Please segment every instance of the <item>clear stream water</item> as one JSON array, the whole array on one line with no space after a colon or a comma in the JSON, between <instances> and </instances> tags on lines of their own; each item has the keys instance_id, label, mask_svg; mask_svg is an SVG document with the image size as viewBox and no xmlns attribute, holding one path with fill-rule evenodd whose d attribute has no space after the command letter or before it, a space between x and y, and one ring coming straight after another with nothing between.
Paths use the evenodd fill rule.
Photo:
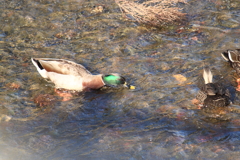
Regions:
<instances>
[{"instance_id":1,"label":"clear stream water","mask_svg":"<svg viewBox=\"0 0 240 160\"><path fill-rule=\"evenodd\" d=\"M240 108L239 93L237 93L233 104L228 107L208 112L199 109L192 102L198 91L197 82L202 73L202 69L204 65L210 66L214 74L215 81L220 77L224 77L231 85L236 86L235 80L238 76L221 57L220 53L225 50L240 48L240 4L239 0L189 0L187 5L183 5L184 11L187 15L185 23L177 26L160 29L142 25L125 18L114 1L94 0L87 1L77 0L58 1L30 0L23 1L11 0L1 0L0 5L0 102L0 160L42 160L109 159L113 160L126 159L133 160L150 159L222 159L235 160L240 158ZM82 64L94 74L103 73L121 73L129 83L136 86L136 90L128 90L114 89L88 92L75 95L70 101L63 101L54 91L54 86L41 78L37 71L30 61L30 57L46 57L67 59ZM98 12L94 9L98 6L103 6L103 11Z\"/></svg>"}]
</instances>

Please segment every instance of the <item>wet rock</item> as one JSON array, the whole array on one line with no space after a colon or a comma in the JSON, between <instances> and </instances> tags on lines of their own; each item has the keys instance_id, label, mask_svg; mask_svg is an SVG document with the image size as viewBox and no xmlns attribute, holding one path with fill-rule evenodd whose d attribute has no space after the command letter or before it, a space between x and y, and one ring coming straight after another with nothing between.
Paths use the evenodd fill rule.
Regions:
<instances>
[{"instance_id":1,"label":"wet rock","mask_svg":"<svg viewBox=\"0 0 240 160\"><path fill-rule=\"evenodd\" d=\"M67 39L69 40L76 37L77 36L77 32L73 30L68 30L64 32L60 32L54 35L56 36L54 37Z\"/></svg>"},{"instance_id":2,"label":"wet rock","mask_svg":"<svg viewBox=\"0 0 240 160\"><path fill-rule=\"evenodd\" d=\"M104 6L98 5L100 6L96 6L91 12L92 13L96 13L94 14L101 13L102 13L104 9Z\"/></svg>"},{"instance_id":3,"label":"wet rock","mask_svg":"<svg viewBox=\"0 0 240 160\"><path fill-rule=\"evenodd\" d=\"M63 24L59 22L54 22L56 23L52 23L50 26L51 29L53 30L61 28L63 25Z\"/></svg>"},{"instance_id":4,"label":"wet rock","mask_svg":"<svg viewBox=\"0 0 240 160\"><path fill-rule=\"evenodd\" d=\"M11 120L13 118L11 116L5 115L0 115L0 123L2 121L6 121L7 122Z\"/></svg>"},{"instance_id":5,"label":"wet rock","mask_svg":"<svg viewBox=\"0 0 240 160\"><path fill-rule=\"evenodd\" d=\"M173 76L178 82L180 84L184 83L187 79L186 77L180 74L175 74L177 75L173 75Z\"/></svg>"},{"instance_id":6,"label":"wet rock","mask_svg":"<svg viewBox=\"0 0 240 160\"><path fill-rule=\"evenodd\" d=\"M25 22L24 20L24 26L31 27L35 27L37 26L33 24L34 20L34 18L28 15L24 17Z\"/></svg>"},{"instance_id":7,"label":"wet rock","mask_svg":"<svg viewBox=\"0 0 240 160\"><path fill-rule=\"evenodd\" d=\"M35 102L38 106L42 107L45 106L49 106L53 105L56 101L56 99L53 95L47 94L41 94L37 96L34 98L34 104Z\"/></svg>"},{"instance_id":8,"label":"wet rock","mask_svg":"<svg viewBox=\"0 0 240 160\"><path fill-rule=\"evenodd\" d=\"M165 71L165 70L169 70L170 69L170 65L169 64L165 62L161 62L160 64L160 68Z\"/></svg>"},{"instance_id":9,"label":"wet rock","mask_svg":"<svg viewBox=\"0 0 240 160\"><path fill-rule=\"evenodd\" d=\"M4 32L8 34L13 33L14 29L14 27L10 25L5 25L2 29Z\"/></svg>"},{"instance_id":10,"label":"wet rock","mask_svg":"<svg viewBox=\"0 0 240 160\"><path fill-rule=\"evenodd\" d=\"M28 88L31 90L36 90L42 87L38 84L33 84Z\"/></svg>"},{"instance_id":11,"label":"wet rock","mask_svg":"<svg viewBox=\"0 0 240 160\"><path fill-rule=\"evenodd\" d=\"M19 83L13 82L12 83L8 83L5 85L7 88L15 90L15 89L19 89L21 85Z\"/></svg>"},{"instance_id":12,"label":"wet rock","mask_svg":"<svg viewBox=\"0 0 240 160\"><path fill-rule=\"evenodd\" d=\"M231 16L231 14L230 16L227 12L227 14L222 14L217 17L217 19L219 23L219 25L220 25L224 27L230 28L234 28L239 27L240 23L236 20L234 20Z\"/></svg>"}]
</instances>

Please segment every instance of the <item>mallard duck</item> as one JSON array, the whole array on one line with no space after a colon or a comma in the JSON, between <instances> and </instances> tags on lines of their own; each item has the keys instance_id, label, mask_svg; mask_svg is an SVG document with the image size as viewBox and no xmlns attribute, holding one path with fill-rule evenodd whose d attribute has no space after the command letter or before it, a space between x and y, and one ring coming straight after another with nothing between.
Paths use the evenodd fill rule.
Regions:
<instances>
[{"instance_id":1,"label":"mallard duck","mask_svg":"<svg viewBox=\"0 0 240 160\"><path fill-rule=\"evenodd\" d=\"M233 50L228 50L221 53L223 54L221 54L224 59L230 63L231 67L233 67L236 71L239 77L240 75L240 49L237 49ZM238 85L236 90L239 91L240 91L240 78L238 78L237 81Z\"/></svg>"},{"instance_id":2,"label":"mallard duck","mask_svg":"<svg viewBox=\"0 0 240 160\"><path fill-rule=\"evenodd\" d=\"M93 75L83 66L74 62L67 60L62 59L44 58L31 58L32 62L37 69L40 75L44 78L48 79L55 84L55 87L58 88L70 90L81 91L88 89L98 89L106 85L107 86L122 86L126 87L130 89L135 89L135 87L130 85L127 85L125 78L116 73L104 75L103 74Z\"/></svg>"},{"instance_id":3,"label":"mallard duck","mask_svg":"<svg viewBox=\"0 0 240 160\"><path fill-rule=\"evenodd\" d=\"M202 103L203 103L203 107L207 107L211 108L216 107L223 107L227 106L231 103L229 90L227 89L222 85L218 83L213 83L212 81L213 77L212 73L209 68L205 68L203 69L203 73L204 85L199 89L201 89L198 93L197 97L195 98L198 100Z\"/></svg>"}]
</instances>

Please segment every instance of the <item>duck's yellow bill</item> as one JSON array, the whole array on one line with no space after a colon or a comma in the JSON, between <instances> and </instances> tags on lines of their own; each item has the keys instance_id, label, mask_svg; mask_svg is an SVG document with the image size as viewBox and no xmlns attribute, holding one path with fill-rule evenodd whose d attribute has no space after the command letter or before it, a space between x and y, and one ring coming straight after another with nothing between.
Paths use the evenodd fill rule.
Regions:
<instances>
[{"instance_id":1,"label":"duck's yellow bill","mask_svg":"<svg viewBox=\"0 0 240 160\"><path fill-rule=\"evenodd\" d=\"M135 86L129 85L128 85L126 81L124 84L124 86L130 89L135 89Z\"/></svg>"},{"instance_id":2,"label":"duck's yellow bill","mask_svg":"<svg viewBox=\"0 0 240 160\"><path fill-rule=\"evenodd\" d=\"M130 89L135 89L135 86L130 85L129 88Z\"/></svg>"}]
</instances>

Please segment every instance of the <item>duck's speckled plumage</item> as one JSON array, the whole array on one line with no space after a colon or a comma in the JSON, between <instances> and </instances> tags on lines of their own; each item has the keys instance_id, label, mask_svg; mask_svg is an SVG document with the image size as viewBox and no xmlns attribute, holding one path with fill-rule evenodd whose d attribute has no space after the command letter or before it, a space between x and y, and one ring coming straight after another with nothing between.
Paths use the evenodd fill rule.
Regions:
<instances>
[{"instance_id":1,"label":"duck's speckled plumage","mask_svg":"<svg viewBox=\"0 0 240 160\"><path fill-rule=\"evenodd\" d=\"M206 68L204 68L203 75L204 81L204 85L199 89L201 89L198 93L196 99L203 103L203 107L211 107L209 108L218 107L223 107L227 106L231 103L230 99L230 95L229 90L219 83L213 83L212 80L213 76L210 70Z\"/></svg>"},{"instance_id":2,"label":"duck's speckled plumage","mask_svg":"<svg viewBox=\"0 0 240 160\"><path fill-rule=\"evenodd\" d=\"M233 70L234 68L239 76L240 76L240 49L237 49L233 50L228 50L221 53L223 54L221 54L224 59L230 63L231 67L233 67Z\"/></svg>"},{"instance_id":3,"label":"duck's speckled plumage","mask_svg":"<svg viewBox=\"0 0 240 160\"><path fill-rule=\"evenodd\" d=\"M233 50L227 50L223 52L221 53L223 54L221 54L224 59L230 63L231 67L235 70L238 75L238 77L240 77L240 49L237 49ZM235 89L238 91L240 91L240 78L237 78L237 80L236 80L238 84L237 88Z\"/></svg>"}]
</instances>

